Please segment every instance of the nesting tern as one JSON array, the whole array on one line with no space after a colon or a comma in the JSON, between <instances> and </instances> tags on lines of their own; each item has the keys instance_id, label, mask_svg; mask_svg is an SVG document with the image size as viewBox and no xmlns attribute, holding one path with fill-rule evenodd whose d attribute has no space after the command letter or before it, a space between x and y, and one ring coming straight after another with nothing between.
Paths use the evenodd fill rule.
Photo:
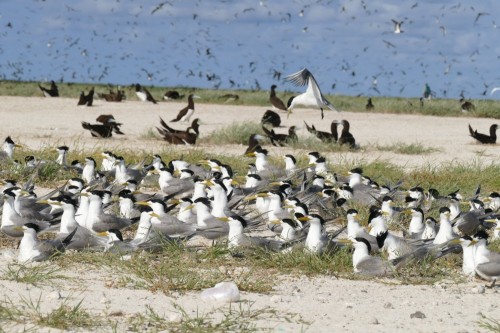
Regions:
<instances>
[{"instance_id":1,"label":"nesting tern","mask_svg":"<svg viewBox=\"0 0 500 333\"><path fill-rule=\"evenodd\" d=\"M65 238L62 240L57 239L53 240L46 240L42 241L38 239L37 234L40 230L37 224L31 223L27 223L23 226L19 227L23 232L23 237L19 246L19 250L18 261L22 263L33 261L44 261L59 253L62 253L70 242L76 230L76 229Z\"/></svg>"}]
</instances>

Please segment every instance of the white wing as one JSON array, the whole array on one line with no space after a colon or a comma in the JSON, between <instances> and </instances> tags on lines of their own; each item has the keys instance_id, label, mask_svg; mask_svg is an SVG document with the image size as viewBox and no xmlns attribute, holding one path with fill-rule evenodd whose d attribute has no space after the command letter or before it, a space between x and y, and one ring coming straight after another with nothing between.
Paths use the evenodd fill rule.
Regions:
<instances>
[{"instance_id":1,"label":"white wing","mask_svg":"<svg viewBox=\"0 0 500 333\"><path fill-rule=\"evenodd\" d=\"M490 94L491 95L497 91L500 90L500 87L496 87L494 88L493 88Z\"/></svg>"},{"instance_id":2,"label":"white wing","mask_svg":"<svg viewBox=\"0 0 500 333\"><path fill-rule=\"evenodd\" d=\"M291 82L298 86L305 86L303 85L308 84L307 88L306 93L312 94L317 100L322 102L326 106L332 110L337 111L329 101L324 98L318 85L314 77L310 71L306 67L298 72L292 74L285 77L285 81Z\"/></svg>"}]
</instances>

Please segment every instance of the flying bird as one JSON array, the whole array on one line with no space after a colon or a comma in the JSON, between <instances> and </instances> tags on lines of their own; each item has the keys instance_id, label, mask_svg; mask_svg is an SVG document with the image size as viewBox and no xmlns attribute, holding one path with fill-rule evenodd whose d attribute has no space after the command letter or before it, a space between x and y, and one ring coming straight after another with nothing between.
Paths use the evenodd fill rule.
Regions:
<instances>
[{"instance_id":1,"label":"flying bird","mask_svg":"<svg viewBox=\"0 0 500 333\"><path fill-rule=\"evenodd\" d=\"M496 92L500 90L500 87L495 87L495 89L494 87L490 93L490 95L492 95Z\"/></svg>"},{"instance_id":2,"label":"flying bird","mask_svg":"<svg viewBox=\"0 0 500 333\"><path fill-rule=\"evenodd\" d=\"M307 84L307 88L306 92L294 97L290 98L288 102L288 115L292 110L292 109L298 105L316 107L321 110L321 117L323 120L324 116L323 109L325 106L334 111L337 111L331 103L323 96L319 87L314 77L310 71L306 68L305 68L297 72L286 77L285 80L293 83L298 86L303 86Z\"/></svg>"},{"instance_id":3,"label":"flying bird","mask_svg":"<svg viewBox=\"0 0 500 333\"><path fill-rule=\"evenodd\" d=\"M473 130L469 123L469 130L470 136L471 136L478 141L483 144L495 144L497 139L496 132L498 125L496 124L491 125L489 130L490 134L489 135L481 133L478 133L477 130Z\"/></svg>"},{"instance_id":4,"label":"flying bird","mask_svg":"<svg viewBox=\"0 0 500 333\"><path fill-rule=\"evenodd\" d=\"M404 21L399 21L399 22L393 19L392 20L393 24L394 22L394 32L395 34L399 34L404 32L405 31L401 30L401 25L402 25Z\"/></svg>"},{"instance_id":5,"label":"flying bird","mask_svg":"<svg viewBox=\"0 0 500 333\"><path fill-rule=\"evenodd\" d=\"M185 122L189 122L190 118L194 112L195 111L193 98L201 98L191 93L188 97L188 105L179 111L179 112L176 118L171 120L171 122L175 122L180 121Z\"/></svg>"}]
</instances>

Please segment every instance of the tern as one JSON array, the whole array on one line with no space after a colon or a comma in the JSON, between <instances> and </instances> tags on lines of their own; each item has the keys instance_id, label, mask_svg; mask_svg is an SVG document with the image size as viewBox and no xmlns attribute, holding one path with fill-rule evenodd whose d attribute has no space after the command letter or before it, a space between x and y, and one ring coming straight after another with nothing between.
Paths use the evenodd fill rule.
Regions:
<instances>
[{"instance_id":1,"label":"tern","mask_svg":"<svg viewBox=\"0 0 500 333\"><path fill-rule=\"evenodd\" d=\"M293 83L299 86L303 86L307 84L307 88L306 92L299 95L291 98L288 102L288 115L296 106L300 105L319 108L321 111L321 119L325 118L324 117L323 108L326 107L334 111L337 111L333 105L324 97L314 77L310 71L306 68L301 70L286 77L285 80Z\"/></svg>"},{"instance_id":2,"label":"tern","mask_svg":"<svg viewBox=\"0 0 500 333\"><path fill-rule=\"evenodd\" d=\"M450 209L446 207L442 207L439 211L440 215L440 219L439 224L440 225L439 230L433 242L435 244L442 244L454 239L457 237L453 230L450 220Z\"/></svg>"},{"instance_id":3,"label":"tern","mask_svg":"<svg viewBox=\"0 0 500 333\"><path fill-rule=\"evenodd\" d=\"M23 237L20 243L19 248L18 262L23 263L34 261L43 261L49 259L56 254L64 252L65 248L70 242L76 231L76 229L65 238L62 241L58 239L42 241L38 239L37 234L40 230L37 224L31 223L27 223L19 229L23 230Z\"/></svg>"},{"instance_id":4,"label":"tern","mask_svg":"<svg viewBox=\"0 0 500 333\"><path fill-rule=\"evenodd\" d=\"M393 24L394 22L394 32L395 34L399 34L404 32L405 31L401 30L401 26L404 22L405 21L401 21L399 22L393 19L392 20Z\"/></svg>"},{"instance_id":5,"label":"tern","mask_svg":"<svg viewBox=\"0 0 500 333\"><path fill-rule=\"evenodd\" d=\"M491 251L487 247L487 239L488 235L484 232L478 232L475 236L473 242L475 241L475 250L474 257L475 271L478 276L487 281L491 281L492 283L490 287L493 287L498 279L500 278L500 253Z\"/></svg>"},{"instance_id":6,"label":"tern","mask_svg":"<svg viewBox=\"0 0 500 333\"><path fill-rule=\"evenodd\" d=\"M0 152L0 161L5 160L12 160L14 152L14 148L19 147L17 148L22 147L21 145L14 143L14 142L9 135L4 141L3 146L3 151Z\"/></svg>"},{"instance_id":7,"label":"tern","mask_svg":"<svg viewBox=\"0 0 500 333\"><path fill-rule=\"evenodd\" d=\"M353 244L354 248L353 256L352 257L354 272L361 275L368 276L387 276L393 274L395 267L389 262L383 260L382 258L370 255L371 249L370 243L366 239L357 237L353 240L342 241L350 243L349 242Z\"/></svg>"}]
</instances>

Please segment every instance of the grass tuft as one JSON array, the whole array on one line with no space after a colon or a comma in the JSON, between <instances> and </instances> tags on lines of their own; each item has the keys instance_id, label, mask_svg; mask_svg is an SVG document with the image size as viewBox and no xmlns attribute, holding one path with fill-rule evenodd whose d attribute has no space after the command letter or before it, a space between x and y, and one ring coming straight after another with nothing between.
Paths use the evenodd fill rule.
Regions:
<instances>
[{"instance_id":1,"label":"grass tuft","mask_svg":"<svg viewBox=\"0 0 500 333\"><path fill-rule=\"evenodd\" d=\"M9 264L0 277L0 279L4 280L13 281L21 283L25 283L37 286L45 284L51 284L55 280L67 279L67 277L59 273L60 269L56 268L53 264L49 263L33 265Z\"/></svg>"},{"instance_id":2,"label":"grass tuft","mask_svg":"<svg viewBox=\"0 0 500 333\"><path fill-rule=\"evenodd\" d=\"M263 131L260 123L248 121L243 122L234 122L229 125L211 132L206 138L208 143L220 145L221 144L247 144L249 139L250 135L255 134L259 134L263 135Z\"/></svg>"},{"instance_id":3,"label":"grass tuft","mask_svg":"<svg viewBox=\"0 0 500 333\"><path fill-rule=\"evenodd\" d=\"M420 143L412 143L410 144L400 143L384 146L376 145L376 149L380 151L389 151L400 154L409 155L421 155L433 153L439 151L439 149L424 146Z\"/></svg>"}]
</instances>

